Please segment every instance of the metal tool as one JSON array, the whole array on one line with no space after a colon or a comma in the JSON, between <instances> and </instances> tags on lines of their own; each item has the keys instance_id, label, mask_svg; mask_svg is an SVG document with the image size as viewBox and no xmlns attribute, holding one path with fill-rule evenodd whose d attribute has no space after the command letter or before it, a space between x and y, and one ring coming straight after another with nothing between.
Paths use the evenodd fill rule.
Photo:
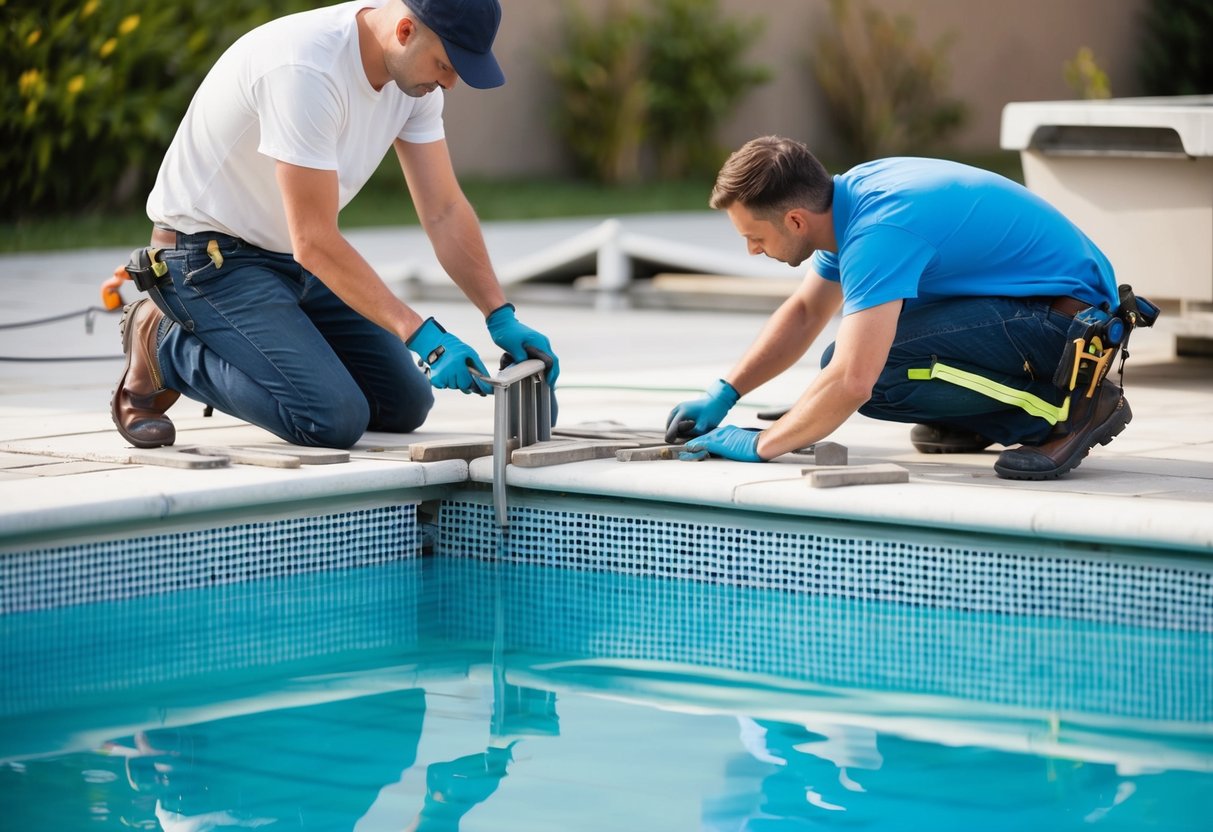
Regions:
<instances>
[{"instance_id":1,"label":"metal tool","mask_svg":"<svg viewBox=\"0 0 1213 832\"><path fill-rule=\"evenodd\" d=\"M499 525L504 528L508 526L508 515L506 485L506 471L512 449L510 440L517 440L517 447L525 447L551 438L551 391L546 379L547 365L540 359L529 359L503 368L496 377L485 376L473 370L475 377L494 388L493 490L495 511Z\"/></svg>"}]
</instances>

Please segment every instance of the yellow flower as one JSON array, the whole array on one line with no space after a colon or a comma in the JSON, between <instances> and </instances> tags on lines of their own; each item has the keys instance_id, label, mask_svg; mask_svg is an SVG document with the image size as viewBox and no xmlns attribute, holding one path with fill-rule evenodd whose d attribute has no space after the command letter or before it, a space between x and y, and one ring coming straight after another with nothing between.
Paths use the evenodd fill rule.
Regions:
<instances>
[{"instance_id":1,"label":"yellow flower","mask_svg":"<svg viewBox=\"0 0 1213 832\"><path fill-rule=\"evenodd\" d=\"M91 16L97 9L100 4L100 0L88 0L82 9L81 14L81 19Z\"/></svg>"},{"instance_id":2,"label":"yellow flower","mask_svg":"<svg viewBox=\"0 0 1213 832\"><path fill-rule=\"evenodd\" d=\"M117 42L116 38L111 37L104 42L99 49L99 53L100 57L105 58L109 56L117 48Z\"/></svg>"},{"instance_id":3,"label":"yellow flower","mask_svg":"<svg viewBox=\"0 0 1213 832\"><path fill-rule=\"evenodd\" d=\"M85 88L85 78L81 73L72 77L68 82L66 88L67 93L71 96L77 95Z\"/></svg>"},{"instance_id":4,"label":"yellow flower","mask_svg":"<svg viewBox=\"0 0 1213 832\"><path fill-rule=\"evenodd\" d=\"M40 71L36 69L28 69L19 77L18 84L20 93L24 96L30 96L34 95L40 86L42 80Z\"/></svg>"},{"instance_id":5,"label":"yellow flower","mask_svg":"<svg viewBox=\"0 0 1213 832\"><path fill-rule=\"evenodd\" d=\"M138 28L141 19L139 14L131 14L124 18L119 24L118 31L120 35L125 35L129 34Z\"/></svg>"},{"instance_id":6,"label":"yellow flower","mask_svg":"<svg viewBox=\"0 0 1213 832\"><path fill-rule=\"evenodd\" d=\"M37 44L40 39L42 33L40 29L37 29L30 32L26 39L26 46L31 47Z\"/></svg>"}]
</instances>

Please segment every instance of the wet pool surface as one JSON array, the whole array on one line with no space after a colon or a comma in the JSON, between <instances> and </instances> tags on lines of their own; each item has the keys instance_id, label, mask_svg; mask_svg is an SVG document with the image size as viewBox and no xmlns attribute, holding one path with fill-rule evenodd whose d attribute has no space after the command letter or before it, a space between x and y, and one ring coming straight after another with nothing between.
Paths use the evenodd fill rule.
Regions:
<instances>
[{"instance_id":1,"label":"wet pool surface","mask_svg":"<svg viewBox=\"0 0 1213 832\"><path fill-rule=\"evenodd\" d=\"M0 810L5 829L611 830L984 829L1204 830L1213 811L1213 635L1078 620L970 613L784 592L444 558L1 617Z\"/></svg>"}]
</instances>

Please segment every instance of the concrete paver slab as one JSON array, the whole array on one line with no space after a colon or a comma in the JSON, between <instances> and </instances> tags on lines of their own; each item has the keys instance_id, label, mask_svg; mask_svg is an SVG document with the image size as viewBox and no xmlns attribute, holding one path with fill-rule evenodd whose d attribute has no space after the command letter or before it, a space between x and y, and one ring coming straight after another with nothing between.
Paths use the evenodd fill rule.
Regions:
<instances>
[{"instance_id":1,"label":"concrete paver slab","mask_svg":"<svg viewBox=\"0 0 1213 832\"><path fill-rule=\"evenodd\" d=\"M15 469L24 469L39 465L58 463L63 461L57 457L30 454L10 453L0 453L0 471Z\"/></svg>"},{"instance_id":2,"label":"concrete paver slab","mask_svg":"<svg viewBox=\"0 0 1213 832\"><path fill-rule=\"evenodd\" d=\"M21 473L36 477L59 477L90 473L101 471L113 470L121 466L116 464L84 461L57 461L52 463L32 466L20 469Z\"/></svg>"}]
</instances>

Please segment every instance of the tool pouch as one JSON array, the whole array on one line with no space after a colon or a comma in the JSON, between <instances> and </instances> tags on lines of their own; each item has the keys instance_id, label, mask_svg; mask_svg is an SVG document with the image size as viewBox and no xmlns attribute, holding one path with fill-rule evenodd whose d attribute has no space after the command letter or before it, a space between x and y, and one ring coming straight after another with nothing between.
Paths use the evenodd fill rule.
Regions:
<instances>
[{"instance_id":1,"label":"tool pouch","mask_svg":"<svg viewBox=\"0 0 1213 832\"><path fill-rule=\"evenodd\" d=\"M1072 391L1071 379L1074 374L1075 364L1078 360L1077 351L1077 344L1081 342L1081 338L1077 339L1068 337L1051 383L1059 389L1065 392Z\"/></svg>"},{"instance_id":2,"label":"tool pouch","mask_svg":"<svg viewBox=\"0 0 1213 832\"><path fill-rule=\"evenodd\" d=\"M1108 313L1095 307L1089 307L1074 315L1066 336L1066 344L1053 379L1054 385L1063 391L1070 392L1081 384L1089 384L1091 366L1089 362L1094 361L1107 348L1114 344L1105 344L1102 336L1111 317Z\"/></svg>"},{"instance_id":3,"label":"tool pouch","mask_svg":"<svg viewBox=\"0 0 1213 832\"><path fill-rule=\"evenodd\" d=\"M128 263L124 268L138 289L143 292L148 292L155 287L159 279L168 273L168 266L160 260L161 249L157 248L146 247L137 249L132 252Z\"/></svg>"},{"instance_id":4,"label":"tool pouch","mask_svg":"<svg viewBox=\"0 0 1213 832\"><path fill-rule=\"evenodd\" d=\"M1146 299L1135 295L1129 284L1119 286L1119 305L1113 313L1104 308L1090 307L1075 314L1067 333L1065 346L1052 382L1060 389L1066 392L1085 387L1087 396L1091 397L1105 375L1114 356L1126 346L1131 332L1138 326L1152 327L1159 314L1158 308Z\"/></svg>"}]
</instances>

